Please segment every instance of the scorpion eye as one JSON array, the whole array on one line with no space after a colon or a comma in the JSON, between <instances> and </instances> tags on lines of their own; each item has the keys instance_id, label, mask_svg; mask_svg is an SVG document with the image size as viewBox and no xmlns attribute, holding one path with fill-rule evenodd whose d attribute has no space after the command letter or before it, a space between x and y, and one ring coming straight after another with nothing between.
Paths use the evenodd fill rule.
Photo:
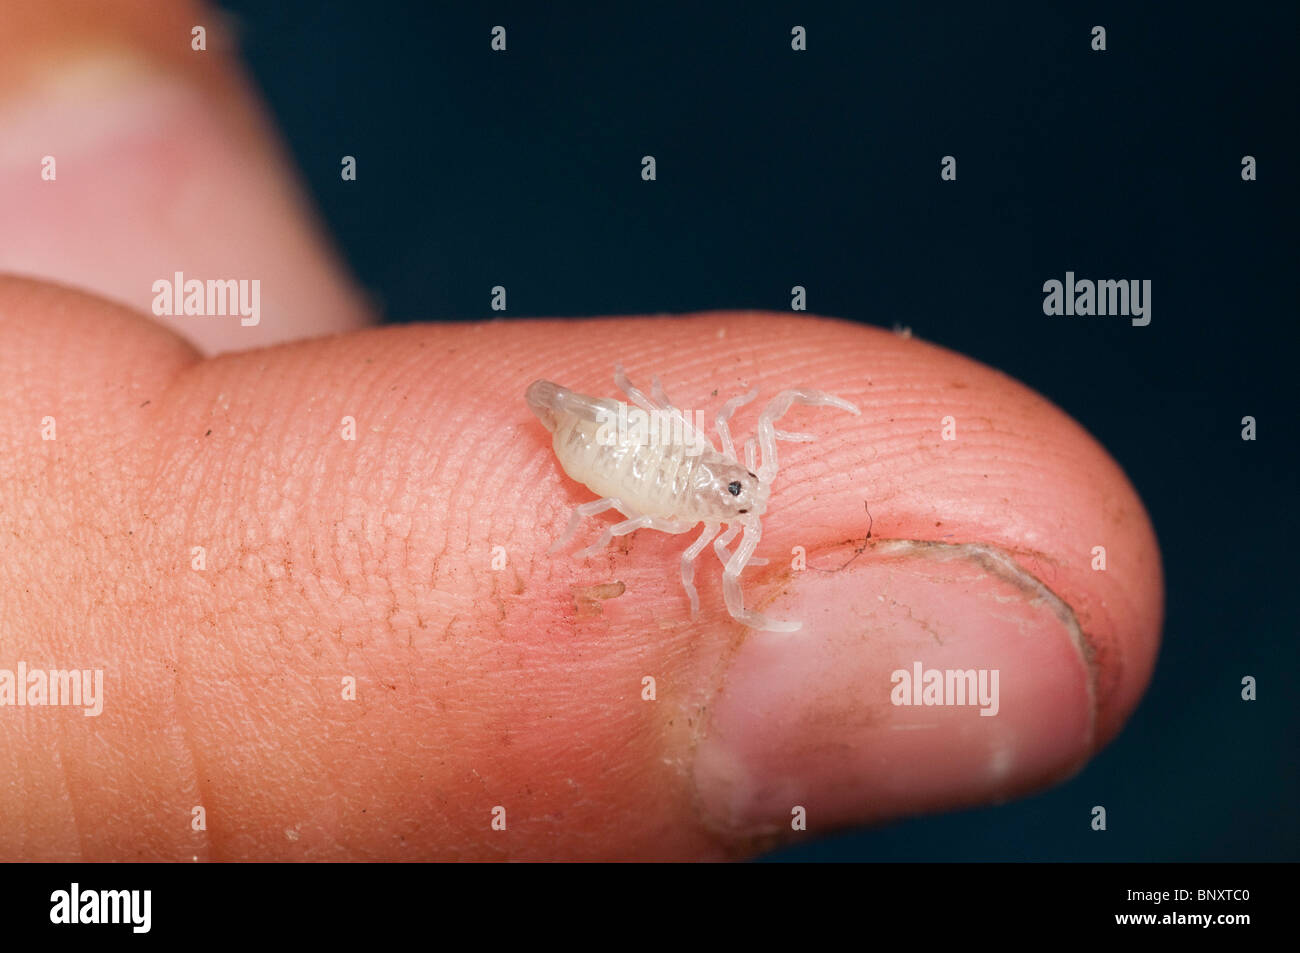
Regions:
<instances>
[{"instance_id":1,"label":"scorpion eye","mask_svg":"<svg viewBox=\"0 0 1300 953\"><path fill-rule=\"evenodd\" d=\"M741 483L738 481L733 481L728 484L727 489L733 496L739 496L741 492Z\"/></svg>"}]
</instances>

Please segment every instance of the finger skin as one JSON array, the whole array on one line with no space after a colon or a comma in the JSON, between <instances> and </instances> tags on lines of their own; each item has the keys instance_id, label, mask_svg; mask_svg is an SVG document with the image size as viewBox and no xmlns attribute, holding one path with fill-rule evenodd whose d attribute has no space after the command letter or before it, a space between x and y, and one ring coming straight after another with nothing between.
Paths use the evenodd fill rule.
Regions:
<instances>
[{"instance_id":1,"label":"finger skin","mask_svg":"<svg viewBox=\"0 0 1300 953\"><path fill-rule=\"evenodd\" d=\"M209 7L181 0L46 0L32 4L7 4L0 25L0 208L22 228L0 229L0 269L68 283L153 314L156 281L176 279L259 281L257 315L158 316L206 354L235 350L362 327L371 320L366 302L351 282L317 222L284 149L239 66L224 16ZM190 31L197 25L207 30L207 49L193 50ZM47 161L53 161L54 179L45 178Z\"/></svg>"},{"instance_id":2,"label":"finger skin","mask_svg":"<svg viewBox=\"0 0 1300 953\"><path fill-rule=\"evenodd\" d=\"M887 556L865 546L867 501L873 539L991 546L1045 584L1077 615L1087 651L1043 638L1050 659L1076 654L1096 715L1078 749L979 791L983 799L1046 784L1113 737L1147 685L1158 641L1163 591L1155 537L1134 490L1096 442L1047 401L1001 374L935 346L832 320L755 313L387 328L201 361L166 331L100 300L23 280L0 280L0 377L9 411L0 422L0 480L15 491L0 509L0 666L104 667L106 702L100 718L49 708L1 708L0 859L685 859L741 856L767 842L759 825L730 831L703 807L694 754L712 741L710 707L758 637L726 616L716 561L700 558L701 619L690 621L675 562L689 539L642 531L588 561L545 555L573 505L592 495L564 476L522 393L539 376L603 396L616 360L640 383L656 372L679 407L708 410L753 385L766 397L789 385L820 387L858 403L863 415L801 410L790 428L817 433L817 444L784 445L761 551L776 559L744 578L754 605L844 576L791 573L782 554L799 544L815 559L863 547L857 561L878 571ZM879 593L852 589L829 597L845 612ZM917 805L930 811L971 798L962 787ZM1090 569L1091 548L1102 539L1112 557L1108 572ZM623 583L616 598L581 598L587 586ZM880 649L866 635L843 650L868 659ZM862 702L846 689L835 700L845 718ZM733 432L750 433L757 410L738 413ZM44 416L58 419L57 441L39 439ZM960 436L943 442L940 419L952 415ZM1045 691L1038 717L1050 721L1058 703ZM203 806L207 830L192 830L191 810ZM194 546L205 549L206 569L192 569ZM343 679L356 679L356 700L343 699ZM491 829L496 807L505 808L506 830ZM656 700L644 700L644 677L655 678Z\"/></svg>"}]
</instances>

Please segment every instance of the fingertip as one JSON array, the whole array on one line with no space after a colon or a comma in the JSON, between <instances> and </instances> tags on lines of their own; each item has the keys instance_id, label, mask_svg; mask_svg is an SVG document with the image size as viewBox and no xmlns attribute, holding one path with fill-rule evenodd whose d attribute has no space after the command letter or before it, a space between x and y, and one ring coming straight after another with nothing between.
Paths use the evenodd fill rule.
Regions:
<instances>
[{"instance_id":1,"label":"fingertip","mask_svg":"<svg viewBox=\"0 0 1300 953\"><path fill-rule=\"evenodd\" d=\"M154 316L209 354L361 328L371 320L367 303L351 281L314 214L283 147L234 57L224 55L220 13L194 4L122 2L101 5L59 0L20 12L18 31L0 31L0 124L6 129L0 152L0 206L26 227L0 232L0 269L72 284ZM191 28L211 31L212 50L191 48ZM225 299L226 281L240 283L240 300Z\"/></svg>"}]
</instances>

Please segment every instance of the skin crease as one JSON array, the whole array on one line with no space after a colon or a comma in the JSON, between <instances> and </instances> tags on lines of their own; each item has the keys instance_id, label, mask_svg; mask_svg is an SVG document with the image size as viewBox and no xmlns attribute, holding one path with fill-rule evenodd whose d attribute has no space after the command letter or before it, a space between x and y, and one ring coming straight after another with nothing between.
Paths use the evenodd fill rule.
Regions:
<instances>
[{"instance_id":1,"label":"skin crease","mask_svg":"<svg viewBox=\"0 0 1300 953\"><path fill-rule=\"evenodd\" d=\"M865 537L864 494L870 497L874 537L988 542L1007 548L1077 612L1096 663L1096 737L1069 757L1077 764L1116 731L1148 682L1160 625L1161 585L1155 540L1135 493L1097 444L1049 403L1001 374L928 344L834 320L726 312L692 317L389 328L201 361L169 333L114 306L64 290L13 279L0 282L0 380L6 382L2 481L21 493L4 511L2 659L106 669L106 711L97 719L51 709L9 709L0 720L4 776L0 857L38 859L724 858L758 847L746 832L721 834L696 803L691 756L728 659L750 635L725 615L716 560L701 557L702 619L691 625L675 564L689 538L642 532L587 562L544 556L572 506L592 495L563 476L521 394L538 375L599 395L620 356L636 381L656 369L681 407L709 409L751 384L768 395L784 384L808 381L860 404L862 417L798 409L787 421L820 437L815 445L785 445L761 552L815 551ZM746 575L750 597L803 583L780 566ZM627 591L579 615L573 589L617 582ZM1089 549L1100 533L1124 571L1091 572ZM1006 794L1052 780L1030 767L1001 783ZM938 439L941 417L952 414L966 434L951 444ZM206 806L208 831L190 831L192 805ZM490 830L491 809L507 806L508 832ZM655 704L640 699L644 674L661 686ZM56 417L58 441L40 441L40 420ZM340 699L342 677L357 678L358 700ZM207 570L189 568L194 545L206 547ZM756 409L737 415L735 433L749 434ZM507 568L491 571L493 546L505 547ZM355 417L357 440L341 439L342 418ZM1053 718L1051 692L1036 717ZM944 613L941 592L924 609Z\"/></svg>"},{"instance_id":2,"label":"skin crease","mask_svg":"<svg viewBox=\"0 0 1300 953\"><path fill-rule=\"evenodd\" d=\"M327 249L210 13L189 2L54 0L8 8L0 21L0 206L25 227L0 231L0 269L46 279L0 277L0 666L104 668L106 705L97 719L68 709L0 707L0 860L718 859L749 856L789 826L788 806L747 799L736 765L775 755L770 778L805 778L810 837L843 825L1008 798L1066 777L1118 731L1146 688L1158 644L1163 599L1158 546L1136 493L1102 448L1051 404L999 373L931 345L868 328L784 314L393 327L251 351L252 347L355 328L373 319ZM855 400L863 416L797 407L781 425L817 435L814 445L785 444L759 551L773 562L743 577L750 605L807 624L793 660L725 615L712 552L699 557L700 620L690 623L676 559L693 537L639 532L585 563L569 557L603 525L591 520L565 555L545 556L573 506L593 496L564 476L522 393L538 377L608 397L615 360L643 387L656 372L681 407L706 411L754 384L762 393L733 423L743 440L766 398L801 383ZM919 642L907 619L933 627L956 662L965 644L1009 671L1001 714L972 721L981 735L1028 721L1062 730L1023 737L1018 760L993 761L958 713L925 732L841 735L861 722L886 731L917 716L870 693ZM153 280L176 272L263 279L263 325L247 330L234 317L172 320L197 350L145 316ZM992 546L1066 602L1086 639L1081 648L1051 615L984 567L887 552L888 539ZM190 26L213 23L206 55L189 50ZM1033 662L1032 691L1013 685L1016 658ZM41 156L58 155L58 183L39 181ZM789 572L792 546L807 548L809 572ZM1109 570L1091 570L1091 548L1107 546ZM507 831L489 829L496 805L507 808ZM952 415L959 438L941 441L941 418ZM656 678L656 701L641 700L645 675ZM55 418L57 440L41 440L43 417ZM341 698L343 678L356 678L356 701ZM206 811L206 831L191 829L196 804ZM356 440L342 439L344 416L356 419ZM206 569L192 569L193 546L205 548Z\"/></svg>"}]
</instances>

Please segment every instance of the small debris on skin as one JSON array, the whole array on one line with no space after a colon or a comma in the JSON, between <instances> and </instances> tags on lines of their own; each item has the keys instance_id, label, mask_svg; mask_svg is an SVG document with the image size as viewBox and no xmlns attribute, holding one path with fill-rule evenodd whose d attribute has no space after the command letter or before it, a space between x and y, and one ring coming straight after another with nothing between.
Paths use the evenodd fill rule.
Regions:
<instances>
[{"instance_id":1,"label":"small debris on skin","mask_svg":"<svg viewBox=\"0 0 1300 953\"><path fill-rule=\"evenodd\" d=\"M575 608L579 615L596 616L603 614L602 601L609 599L616 598L624 594L626 587L622 580L590 586L572 586Z\"/></svg>"}]
</instances>

